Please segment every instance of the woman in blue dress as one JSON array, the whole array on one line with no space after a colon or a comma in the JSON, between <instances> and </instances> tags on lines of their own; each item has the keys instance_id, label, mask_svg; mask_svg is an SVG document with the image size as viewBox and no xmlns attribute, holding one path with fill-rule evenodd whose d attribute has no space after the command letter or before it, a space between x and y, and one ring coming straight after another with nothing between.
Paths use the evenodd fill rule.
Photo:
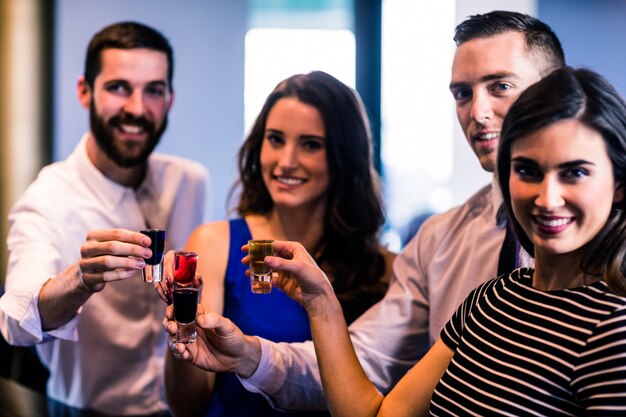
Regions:
<instances>
[{"instance_id":1,"label":"woman in blue dress","mask_svg":"<svg viewBox=\"0 0 626 417\"><path fill-rule=\"evenodd\" d=\"M442 331L440 339L385 397L367 378L354 354L337 300L323 273L299 243L275 242L276 257L266 257L266 263L279 272L277 284L308 309L322 381L331 412L336 416L413 416L417 415L510 416L626 416L626 201L623 194L626 181L626 103L606 80L592 71L561 67L522 93L505 117L499 145L497 171L505 207L521 244L535 259L535 268L520 268L482 284L469 295Z\"/></svg>"},{"instance_id":2,"label":"woman in blue dress","mask_svg":"<svg viewBox=\"0 0 626 417\"><path fill-rule=\"evenodd\" d=\"M239 153L238 218L228 221L208 223L197 228L190 237L185 249L199 253L198 272L203 278L201 304L227 317L248 335L256 335L273 341L296 342L312 339L306 310L277 289L266 295L252 294L240 248L252 239L298 240L313 256L329 277L341 304L346 322L351 322L382 297L387 287L394 255L381 246L378 235L385 220L378 176L373 168L371 139L367 117L357 93L330 75L319 71L290 77L278 84L266 101ZM234 374L210 374L168 357L166 371L168 399L175 415L242 416L329 415L309 412L286 414L273 410L262 396L247 392Z\"/></svg>"}]
</instances>

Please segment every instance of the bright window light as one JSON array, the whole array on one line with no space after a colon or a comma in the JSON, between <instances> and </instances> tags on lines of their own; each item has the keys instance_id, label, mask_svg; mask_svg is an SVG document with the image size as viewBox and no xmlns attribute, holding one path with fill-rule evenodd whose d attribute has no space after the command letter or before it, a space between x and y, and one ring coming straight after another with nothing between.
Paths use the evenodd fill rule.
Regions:
<instances>
[{"instance_id":1,"label":"bright window light","mask_svg":"<svg viewBox=\"0 0 626 417\"><path fill-rule=\"evenodd\" d=\"M455 22L455 0L428 2L409 0L384 0L383 5L382 42L382 158L385 177L389 220L393 227L403 227L415 216L427 211L437 211L449 206L451 197L445 186L452 176L453 148L453 128L455 124L452 98L448 88L454 44L451 38Z\"/></svg>"},{"instance_id":2,"label":"bright window light","mask_svg":"<svg viewBox=\"0 0 626 417\"><path fill-rule=\"evenodd\" d=\"M288 29L266 29L256 28L248 31L245 40L244 118L245 132L248 132L268 95L280 81L294 74L305 73L315 70L322 70L332 75L352 88L355 86L355 41L354 34L348 30Z\"/></svg>"}]
</instances>

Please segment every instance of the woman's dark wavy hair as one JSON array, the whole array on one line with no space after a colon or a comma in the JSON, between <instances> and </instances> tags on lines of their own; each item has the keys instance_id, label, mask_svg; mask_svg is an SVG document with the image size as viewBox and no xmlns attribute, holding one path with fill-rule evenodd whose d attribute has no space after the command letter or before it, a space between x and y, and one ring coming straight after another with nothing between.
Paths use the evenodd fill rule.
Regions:
<instances>
[{"instance_id":1,"label":"woman's dark wavy hair","mask_svg":"<svg viewBox=\"0 0 626 417\"><path fill-rule=\"evenodd\" d=\"M276 103L283 98L294 98L317 109L324 123L329 174L330 179L321 240L312 252L317 261L334 280L333 285L340 300L344 300L375 296L378 300L383 294L386 287L379 282L385 270L384 258L379 251L379 233L384 221L384 210L380 189L380 179L373 167L371 138L368 119L363 105L357 93L329 74L319 71L314 71L307 74L294 75L279 83L268 97L239 153L238 161L240 180L231 193L231 198L236 188L240 188L240 198L237 210L240 215L268 213L274 205L261 176L259 161L268 115Z\"/></svg>"},{"instance_id":2,"label":"woman's dark wavy hair","mask_svg":"<svg viewBox=\"0 0 626 417\"><path fill-rule=\"evenodd\" d=\"M527 89L510 108L503 123L498 154L497 170L499 182L508 216L512 221L517 236L524 249L531 254L535 251L533 245L513 215L511 204L509 185L511 162L511 145L517 139L528 135L562 120L575 119L602 135L611 161L616 184L623 187L626 183L626 104L619 94L608 81L593 71L568 67L562 67ZM618 294L626 295L626 219L625 215L626 199L614 204L607 222L597 235L588 243L581 267L587 275L601 276L611 289Z\"/></svg>"}]
</instances>

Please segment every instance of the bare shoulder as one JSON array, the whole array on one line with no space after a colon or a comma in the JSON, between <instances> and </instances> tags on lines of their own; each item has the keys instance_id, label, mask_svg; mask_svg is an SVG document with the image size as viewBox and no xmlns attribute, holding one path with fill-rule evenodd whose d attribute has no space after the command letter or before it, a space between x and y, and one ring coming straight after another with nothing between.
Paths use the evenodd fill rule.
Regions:
<instances>
[{"instance_id":1,"label":"bare shoulder","mask_svg":"<svg viewBox=\"0 0 626 417\"><path fill-rule=\"evenodd\" d=\"M203 224L194 229L188 240L187 246L203 246L216 244L221 245L225 239L229 237L229 221L218 221Z\"/></svg>"},{"instance_id":2,"label":"bare shoulder","mask_svg":"<svg viewBox=\"0 0 626 417\"><path fill-rule=\"evenodd\" d=\"M201 303L221 314L223 310L224 278L227 266L229 256L230 234L228 221L218 221L204 224L198 227L193 231L186 244L186 250L195 251L199 256L197 269L203 280L203 288L201 299Z\"/></svg>"},{"instance_id":3,"label":"bare shoulder","mask_svg":"<svg viewBox=\"0 0 626 417\"><path fill-rule=\"evenodd\" d=\"M229 223L226 221L218 221L204 224L196 228L189 237L185 246L186 250L198 253L199 257L199 266L203 265L203 276L208 277L209 272L213 278L223 270L225 270L228 258L230 240Z\"/></svg>"}]
</instances>

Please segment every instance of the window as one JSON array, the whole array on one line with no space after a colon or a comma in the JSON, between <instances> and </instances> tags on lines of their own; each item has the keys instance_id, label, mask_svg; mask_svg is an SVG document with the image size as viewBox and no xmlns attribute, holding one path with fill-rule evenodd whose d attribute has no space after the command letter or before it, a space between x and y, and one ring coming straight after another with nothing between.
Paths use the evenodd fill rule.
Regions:
<instances>
[{"instance_id":1,"label":"window","mask_svg":"<svg viewBox=\"0 0 626 417\"><path fill-rule=\"evenodd\" d=\"M245 48L244 114L245 133L249 130L260 110L267 96L280 81L294 74L320 70L327 72L353 88L355 84L355 39L352 29L352 2L347 0L308 1L296 0L287 1L253 0L250 7L249 29L246 35Z\"/></svg>"},{"instance_id":2,"label":"window","mask_svg":"<svg viewBox=\"0 0 626 417\"><path fill-rule=\"evenodd\" d=\"M448 88L451 62L454 51L454 44L451 39L451 29L455 24L455 1L429 2L418 2L411 0L384 0L382 12L382 108L381 157L385 179L388 221L391 227L402 232L415 217L427 212L439 211L451 206L451 193L445 185L452 177L454 116L453 103Z\"/></svg>"}]
</instances>

